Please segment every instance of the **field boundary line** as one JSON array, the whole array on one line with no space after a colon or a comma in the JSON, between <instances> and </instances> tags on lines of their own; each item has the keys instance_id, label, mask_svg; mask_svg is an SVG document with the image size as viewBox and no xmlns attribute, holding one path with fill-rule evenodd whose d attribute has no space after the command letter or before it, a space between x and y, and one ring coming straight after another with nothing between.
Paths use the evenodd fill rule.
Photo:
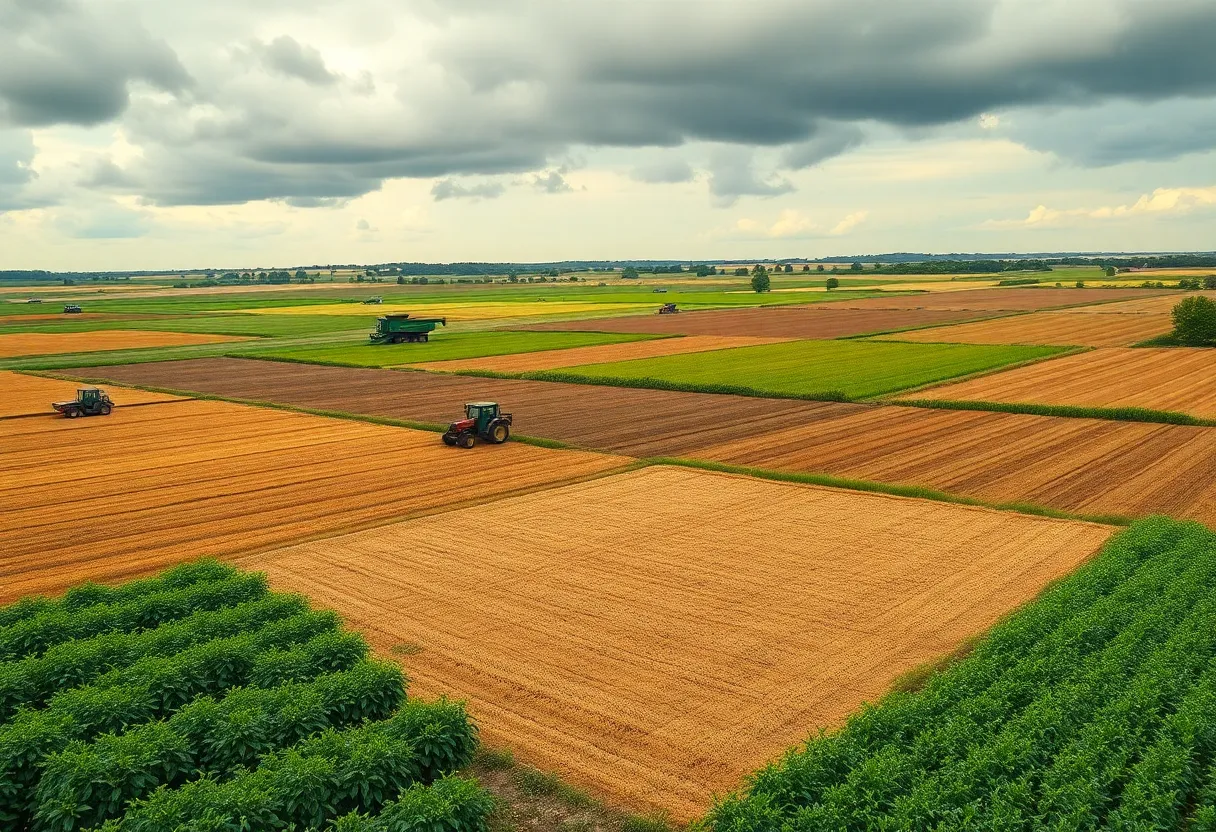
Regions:
<instances>
[{"instance_id":1,"label":"field boundary line","mask_svg":"<svg viewBox=\"0 0 1216 832\"><path fill-rule=\"evenodd\" d=\"M886 495L895 497L927 500L1004 512L1009 512L1054 519L1078 521L1108 526L1128 526L1138 518L1121 515L1089 514L1064 511L1032 503L988 501L918 485L886 483L813 472L792 472L682 457L653 457L640 460L648 465L667 465L733 474L774 481L818 486Z\"/></svg>"},{"instance_id":2,"label":"field boundary line","mask_svg":"<svg viewBox=\"0 0 1216 832\"><path fill-rule=\"evenodd\" d=\"M1035 358L1030 358L993 368L986 369L948 379L930 382L891 392L869 397L864 401L880 403L887 403L899 397L929 389L965 382L980 378L1074 355L1095 350L1100 348L1083 346L1067 347L1057 347L1050 345L1027 345L1057 349L1058 351L1051 354ZM884 341L880 343L903 343L907 344L923 342ZM954 342L940 342L948 345Z\"/></svg>"},{"instance_id":3,"label":"field boundary line","mask_svg":"<svg viewBox=\"0 0 1216 832\"><path fill-rule=\"evenodd\" d=\"M948 322L921 324L917 325L863 333L852 335L840 336L834 339L798 339L801 340L864 340L881 336L905 333L930 329L951 327L966 324L993 321L1033 314L1035 311L1007 310L1002 310L993 315ZM955 342L927 342L931 343L957 343Z\"/></svg>"},{"instance_id":4,"label":"field boundary line","mask_svg":"<svg viewBox=\"0 0 1216 832\"><path fill-rule=\"evenodd\" d=\"M1010 413L1065 418L1080 418L1116 421L1164 424L1197 427L1216 427L1216 420L1199 418L1180 412L1133 407L1112 408L1028 403L1011 403L974 400L900 399L894 398L883 403L890 406L901 406L917 408Z\"/></svg>"},{"instance_id":5,"label":"field boundary line","mask_svg":"<svg viewBox=\"0 0 1216 832\"><path fill-rule=\"evenodd\" d=\"M444 424L330 410L293 405L265 400L248 399L179 389L145 385L125 384L102 377L81 377L61 373L25 371L24 374L56 379L98 384L116 384L134 389L180 396L199 401L217 401L241 405L372 424L443 434L448 428ZM512 433L512 440L523 444L555 450L569 450L591 452L609 456L621 456L626 459L633 458L606 451L578 446L557 440Z\"/></svg>"},{"instance_id":6,"label":"field boundary line","mask_svg":"<svg viewBox=\"0 0 1216 832\"><path fill-rule=\"evenodd\" d=\"M161 401L137 402L128 404L116 405L115 409L125 409L150 406L155 405L165 405L178 404L193 400L193 397L184 397L180 399ZM0 415L0 421L4 421L20 419L46 417L55 415L54 411L46 412ZM147 391L150 392L164 392L162 391ZM31 373L24 373L28 375L34 375Z\"/></svg>"}]
</instances>

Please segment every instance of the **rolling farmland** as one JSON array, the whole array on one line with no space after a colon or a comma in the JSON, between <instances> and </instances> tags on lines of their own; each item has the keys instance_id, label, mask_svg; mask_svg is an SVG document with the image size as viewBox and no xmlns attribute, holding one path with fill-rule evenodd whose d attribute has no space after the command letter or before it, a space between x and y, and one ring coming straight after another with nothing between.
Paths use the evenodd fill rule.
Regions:
<instances>
[{"instance_id":1,"label":"rolling farmland","mask_svg":"<svg viewBox=\"0 0 1216 832\"><path fill-rule=\"evenodd\" d=\"M1103 349L1055 359L1032 366L1014 369L991 376L938 387L917 393L915 397L924 399L1018 403L1107 408L1133 407L1183 413L1207 419L1216 419L1216 370L1211 351L1206 349Z\"/></svg>"},{"instance_id":2,"label":"rolling farmland","mask_svg":"<svg viewBox=\"0 0 1216 832\"><path fill-rule=\"evenodd\" d=\"M962 292L934 293L915 295L901 295L844 301L837 305L845 308L871 310L903 310L907 309L969 311L1032 311L1092 304L1102 304L1122 300L1136 300L1161 296L1154 304L1171 306L1183 295L1175 290L1119 288L1086 288L1020 287L1016 288L999 288Z\"/></svg>"},{"instance_id":3,"label":"rolling farmland","mask_svg":"<svg viewBox=\"0 0 1216 832\"><path fill-rule=\"evenodd\" d=\"M87 352L218 343L241 340L237 337L191 333L158 332L127 330L110 330L88 333L36 333L0 334L0 359L21 356Z\"/></svg>"},{"instance_id":4,"label":"rolling farmland","mask_svg":"<svg viewBox=\"0 0 1216 832\"><path fill-rule=\"evenodd\" d=\"M677 355L556 370L551 372L552 379L667 389L703 389L727 393L739 388L756 394L824 399L855 399L877 396L1007 365L1052 356L1059 348L1045 347L891 343L872 341L792 341L762 346L745 347L711 353Z\"/></svg>"},{"instance_id":5,"label":"rolling farmland","mask_svg":"<svg viewBox=\"0 0 1216 832\"><path fill-rule=\"evenodd\" d=\"M127 365L85 370L115 381L358 414L445 424L457 415L465 401L496 400L514 414L516 434L555 439L582 447L637 456L678 455L740 436L768 432L794 423L805 424L858 411L858 405L651 390L642 390L521 380L478 378L408 371L332 367L235 359L204 359L153 364Z\"/></svg>"},{"instance_id":6,"label":"rolling farmland","mask_svg":"<svg viewBox=\"0 0 1216 832\"><path fill-rule=\"evenodd\" d=\"M715 336L741 336L816 339L835 338L983 318L983 313L961 313L950 310L918 310L914 308L868 311L843 308L837 302L806 306L777 306L731 310L711 310L684 312L674 315L634 315L626 317L533 324L526 328L532 330L592 330L602 332L623 332Z\"/></svg>"},{"instance_id":7,"label":"rolling farmland","mask_svg":"<svg viewBox=\"0 0 1216 832\"><path fill-rule=\"evenodd\" d=\"M0 399L0 419L9 417L39 415L50 416L53 412L50 406L52 402L74 399L78 388L84 385L58 379L52 379L0 371L0 388L5 392ZM174 401L182 398L174 395L126 388L111 387L107 390L117 407Z\"/></svg>"},{"instance_id":8,"label":"rolling farmland","mask_svg":"<svg viewBox=\"0 0 1216 832\"><path fill-rule=\"evenodd\" d=\"M978 344L1008 344L1107 347L1128 346L1170 332L1174 326L1168 313L1132 314L1100 314L1098 310L1109 309L1108 305L1064 311L1047 311L986 321L953 325L884 336L879 339L911 342L938 342Z\"/></svg>"},{"instance_id":9,"label":"rolling farmland","mask_svg":"<svg viewBox=\"0 0 1216 832\"><path fill-rule=\"evenodd\" d=\"M627 343L580 347L443 361L435 361L405 365L418 369L445 372L470 371L485 371L505 373L519 373L659 356L701 352L782 342L789 339L733 336L686 336Z\"/></svg>"},{"instance_id":10,"label":"rolling farmland","mask_svg":"<svg viewBox=\"0 0 1216 832\"><path fill-rule=\"evenodd\" d=\"M738 439L694 452L697 458L745 466L793 472L818 472L885 483L923 486L997 503L1027 502L1076 513L1135 516L1163 513L1216 525L1216 428L997 413L884 406L862 410L839 418Z\"/></svg>"},{"instance_id":11,"label":"rolling farmland","mask_svg":"<svg viewBox=\"0 0 1216 832\"><path fill-rule=\"evenodd\" d=\"M714 809L706 826L714 832L764 832L775 829L1211 829L1216 821L1216 767L1212 767L1212 737L1216 716L1216 536L1208 529L1159 518L1141 523L1109 542L1100 557L995 628L970 657L932 680L922 693L891 696L878 707L858 714L838 733L815 739L749 779L748 792Z\"/></svg>"},{"instance_id":12,"label":"rolling farmland","mask_svg":"<svg viewBox=\"0 0 1216 832\"><path fill-rule=\"evenodd\" d=\"M60 832L103 828L111 832L216 828L216 817L258 829L317 828L342 816L371 813L403 825L435 824L450 832L480 832L494 802L474 782L445 775L469 763L477 746L477 732L461 705L407 698L405 679L398 666L368 659L368 646L358 634L339 629L337 615L311 609L302 597L269 593L265 578L203 560L152 578L111 588L85 583L58 599L33 598L0 610L0 653L6 660L0 680L0 816L5 828Z\"/></svg>"},{"instance_id":13,"label":"rolling farmland","mask_svg":"<svg viewBox=\"0 0 1216 832\"><path fill-rule=\"evenodd\" d=\"M380 652L404 642L422 648L409 665L416 689L466 697L488 743L508 743L528 760L637 808L666 808L683 821L708 809L711 792L731 789L743 775L819 727L837 726L864 700L878 698L898 674L949 651L1088 558L1110 535L1109 527L660 466L488 504L459 514L440 515L249 557L242 562L267 570L275 587L306 592L356 624Z\"/></svg>"},{"instance_id":14,"label":"rolling farmland","mask_svg":"<svg viewBox=\"0 0 1216 832\"><path fill-rule=\"evenodd\" d=\"M118 408L110 417L79 419L13 419L0 421L0 470L4 475L0 496L6 509L0 517L0 603L33 592L57 592L83 579L113 580L150 572L186 559L206 555L227 555L388 521L458 503L599 473L625 464L619 457L573 452L561 453L519 444L485 446L455 457L430 433L215 402L185 401L134 408ZM63 452L66 447L88 447L87 464L77 454Z\"/></svg>"},{"instance_id":15,"label":"rolling farmland","mask_svg":"<svg viewBox=\"0 0 1216 832\"><path fill-rule=\"evenodd\" d=\"M419 317L445 317L453 321L502 319L551 315L564 315L595 312L627 312L648 307L652 304L608 303L550 300L542 299L535 300L512 300L500 302L465 302L385 303L371 307L355 303L319 304L304 306L266 306L237 310L245 313L265 315L297 315L366 316L371 312L377 315L406 312Z\"/></svg>"}]
</instances>

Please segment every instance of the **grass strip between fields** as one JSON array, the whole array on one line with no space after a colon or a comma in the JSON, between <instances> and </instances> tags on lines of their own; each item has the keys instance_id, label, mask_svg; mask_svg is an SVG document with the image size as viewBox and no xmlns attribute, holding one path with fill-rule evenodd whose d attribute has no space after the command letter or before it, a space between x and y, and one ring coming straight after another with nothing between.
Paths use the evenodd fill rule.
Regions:
<instances>
[{"instance_id":1,"label":"grass strip between fields","mask_svg":"<svg viewBox=\"0 0 1216 832\"><path fill-rule=\"evenodd\" d=\"M974 506L1037 516L1120 526L1130 525L1136 518L1120 515L1073 513L1031 503L1017 502L994 502L955 494L923 486L893 484L807 472L791 472L679 457L655 457L641 460L648 465L667 465L736 474L774 481L806 484L921 499L954 504Z\"/></svg>"},{"instance_id":2,"label":"grass strip between fields","mask_svg":"<svg viewBox=\"0 0 1216 832\"><path fill-rule=\"evenodd\" d=\"M957 400L915 399L896 399L886 402L891 405L935 409L998 412L1044 416L1155 423L1202 427L1216 427L1216 420L1199 418L1185 413L1134 407L1109 408L1101 407Z\"/></svg>"}]
</instances>

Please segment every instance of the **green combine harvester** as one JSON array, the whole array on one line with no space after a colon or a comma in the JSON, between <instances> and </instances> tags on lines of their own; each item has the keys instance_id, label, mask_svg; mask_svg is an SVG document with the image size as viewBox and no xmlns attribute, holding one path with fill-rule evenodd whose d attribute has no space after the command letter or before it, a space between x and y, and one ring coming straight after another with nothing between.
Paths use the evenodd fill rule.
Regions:
<instances>
[{"instance_id":1,"label":"green combine harvester","mask_svg":"<svg viewBox=\"0 0 1216 832\"><path fill-rule=\"evenodd\" d=\"M371 344L414 342L425 342L429 340L429 334L439 325L446 325L446 318L411 318L407 312L383 315L378 319L376 330L369 335Z\"/></svg>"}]
</instances>

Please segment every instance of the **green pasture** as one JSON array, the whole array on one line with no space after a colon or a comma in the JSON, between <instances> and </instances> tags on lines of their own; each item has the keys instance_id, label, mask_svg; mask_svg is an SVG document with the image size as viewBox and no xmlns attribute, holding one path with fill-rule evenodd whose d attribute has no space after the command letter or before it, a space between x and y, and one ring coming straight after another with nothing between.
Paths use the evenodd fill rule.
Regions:
<instances>
[{"instance_id":1,"label":"green pasture","mask_svg":"<svg viewBox=\"0 0 1216 832\"><path fill-rule=\"evenodd\" d=\"M648 340L661 336L638 334L571 332L527 332L495 331L444 333L440 331L429 342L373 345L367 343L293 347L272 347L242 351L243 357L256 357L312 363L367 367L381 367L426 362L491 356Z\"/></svg>"},{"instance_id":2,"label":"green pasture","mask_svg":"<svg viewBox=\"0 0 1216 832\"><path fill-rule=\"evenodd\" d=\"M591 365L530 374L526 377L625 386L728 392L803 398L849 399L868 398L1063 353L1069 348L1048 347L894 343L857 341L796 341L783 343Z\"/></svg>"},{"instance_id":3,"label":"green pasture","mask_svg":"<svg viewBox=\"0 0 1216 832\"><path fill-rule=\"evenodd\" d=\"M223 315L188 315L148 318L86 319L0 323L0 334L25 333L29 332L68 333L113 330L167 331L242 336L281 337L298 337L345 332L369 332L375 328L376 317L374 313L365 318L356 316L227 314Z\"/></svg>"}]
</instances>

